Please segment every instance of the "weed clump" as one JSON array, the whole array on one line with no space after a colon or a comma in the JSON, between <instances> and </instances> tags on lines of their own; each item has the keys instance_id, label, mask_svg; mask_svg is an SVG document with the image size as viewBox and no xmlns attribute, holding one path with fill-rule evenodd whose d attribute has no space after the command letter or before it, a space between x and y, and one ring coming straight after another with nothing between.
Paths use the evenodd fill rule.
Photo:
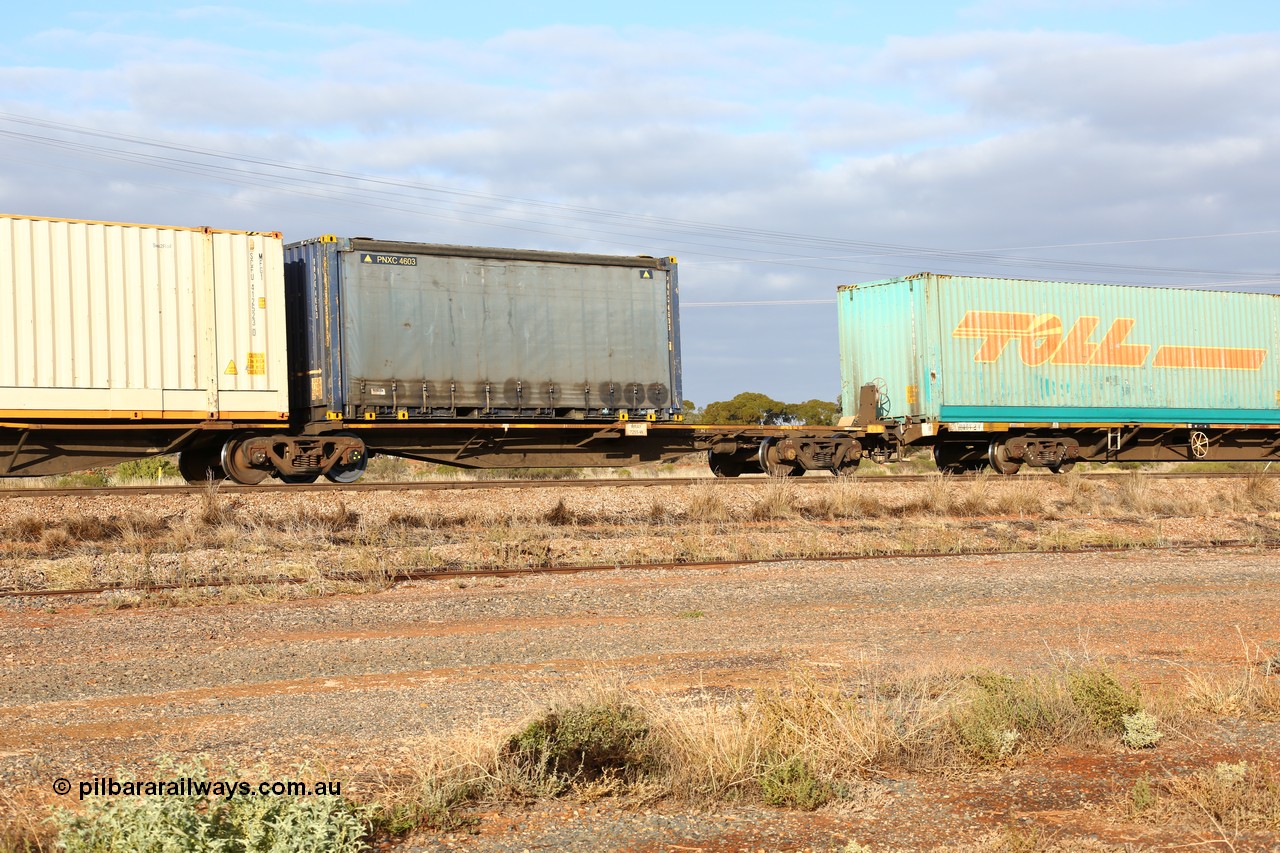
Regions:
<instances>
[{"instance_id":1,"label":"weed clump","mask_svg":"<svg viewBox=\"0 0 1280 853\"><path fill-rule=\"evenodd\" d=\"M768 762L765 770L759 775L758 780L763 801L770 805L811 811L833 800L837 793L833 785L818 776L803 756L794 755L785 759Z\"/></svg>"},{"instance_id":2,"label":"weed clump","mask_svg":"<svg viewBox=\"0 0 1280 853\"><path fill-rule=\"evenodd\" d=\"M1233 833L1245 830L1280 830L1280 777L1272 767L1243 761L1237 763L1221 762L1213 768L1170 779L1167 784L1169 805L1194 814L1198 813L1209 817L1216 828Z\"/></svg>"},{"instance_id":3,"label":"weed clump","mask_svg":"<svg viewBox=\"0 0 1280 853\"><path fill-rule=\"evenodd\" d=\"M1007 761L1031 746L1046 743L1069 725L1069 714L1062 697L1052 682L1032 676L1014 677L984 672L971 677L971 699L951 712L950 722L952 731L963 755L978 764L999 764Z\"/></svg>"},{"instance_id":4,"label":"weed clump","mask_svg":"<svg viewBox=\"0 0 1280 853\"><path fill-rule=\"evenodd\" d=\"M35 516L25 516L18 519L8 527L8 537L16 541L23 542L40 542L47 525L46 520Z\"/></svg>"},{"instance_id":5,"label":"weed clump","mask_svg":"<svg viewBox=\"0 0 1280 853\"><path fill-rule=\"evenodd\" d=\"M816 499L802 507L802 513L807 517L817 519L836 520L874 517L880 513L880 507L876 499L865 493L860 484L848 478L841 478L836 481L834 486L824 490Z\"/></svg>"},{"instance_id":6,"label":"weed clump","mask_svg":"<svg viewBox=\"0 0 1280 853\"><path fill-rule=\"evenodd\" d=\"M203 503L198 517L204 526L212 528L231 523L234 519L234 508L221 496L218 481L210 479L203 491Z\"/></svg>"},{"instance_id":7,"label":"weed clump","mask_svg":"<svg viewBox=\"0 0 1280 853\"><path fill-rule=\"evenodd\" d=\"M1130 810L1136 816L1152 810L1158 803L1158 797L1149 777L1144 775L1136 781L1130 793Z\"/></svg>"},{"instance_id":8,"label":"weed clump","mask_svg":"<svg viewBox=\"0 0 1280 853\"><path fill-rule=\"evenodd\" d=\"M423 514L416 512L394 511L388 515L387 522L388 527L405 530L422 528L430 526L430 521Z\"/></svg>"},{"instance_id":9,"label":"weed clump","mask_svg":"<svg viewBox=\"0 0 1280 853\"><path fill-rule=\"evenodd\" d=\"M1276 503L1276 493L1271 479L1259 473L1255 473L1246 480L1241 492L1241 497L1246 504L1260 510L1267 510L1273 508Z\"/></svg>"},{"instance_id":10,"label":"weed clump","mask_svg":"<svg viewBox=\"0 0 1280 853\"><path fill-rule=\"evenodd\" d=\"M577 783L597 781L606 778L635 779L655 766L656 760L649 722L640 707L618 700L603 700L574 705L550 711L531 721L506 741L501 756L531 781L548 783L557 792Z\"/></svg>"},{"instance_id":11,"label":"weed clump","mask_svg":"<svg viewBox=\"0 0 1280 853\"><path fill-rule=\"evenodd\" d=\"M698 522L721 522L729 520L730 513L728 508L720 494L713 485L706 484L692 485L687 508L687 514L690 520Z\"/></svg>"},{"instance_id":12,"label":"weed clump","mask_svg":"<svg viewBox=\"0 0 1280 853\"><path fill-rule=\"evenodd\" d=\"M1139 694L1135 688L1123 685L1111 671L1101 667L1088 667L1069 672L1067 676L1068 690L1073 701L1100 734L1123 734L1126 730L1125 718L1138 713L1140 709Z\"/></svg>"},{"instance_id":13,"label":"weed clump","mask_svg":"<svg viewBox=\"0 0 1280 853\"><path fill-rule=\"evenodd\" d=\"M299 525L317 529L322 533L332 538L346 531L352 530L358 527L360 519L359 513L349 508L344 501L339 500L335 506L325 509L309 506L299 510L296 514L296 520Z\"/></svg>"}]
</instances>

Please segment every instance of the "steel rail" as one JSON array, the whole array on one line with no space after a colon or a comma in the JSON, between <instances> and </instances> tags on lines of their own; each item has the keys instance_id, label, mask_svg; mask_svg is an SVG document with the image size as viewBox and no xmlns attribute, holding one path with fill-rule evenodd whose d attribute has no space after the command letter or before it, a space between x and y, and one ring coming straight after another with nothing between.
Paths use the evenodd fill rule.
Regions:
<instances>
[{"instance_id":1,"label":"steel rail","mask_svg":"<svg viewBox=\"0 0 1280 853\"><path fill-rule=\"evenodd\" d=\"M349 484L277 484L248 486L222 481L214 486L220 494L285 494L374 491L467 490L547 488L582 488L680 486L704 483L727 487L764 483L775 480L763 475L749 475L737 478L690 477L555 479L433 480L398 482L361 482ZM209 492L209 485L178 485L46 487L0 487L0 497L61 497L109 494L118 495L202 494ZM1124 472L1092 472L1075 475L1088 480L1105 480L1131 476L1152 480L1248 479L1256 477L1280 480L1280 473L1202 472ZM920 474L851 476L847 481L866 484L919 483L939 479L939 473ZM1059 478L1064 475L1021 475L1017 477L1002 477L990 474L945 475L948 480L963 482L985 477L994 482L1017 482L1029 476ZM832 482L836 478L818 475L813 477L781 478L777 480L801 486Z\"/></svg>"},{"instance_id":2,"label":"steel rail","mask_svg":"<svg viewBox=\"0 0 1280 853\"><path fill-rule=\"evenodd\" d=\"M1213 549L1250 549L1268 550L1280 548L1280 539L1256 541L1244 540L1227 540L1161 545L1131 545L1087 546L1059 549L975 549L898 552L801 554L764 558L678 562L656 562L510 567L493 566L474 569L412 569L388 574L383 578L388 584L424 580L453 580L473 578L612 572L633 570L654 571L708 570L799 562L860 562L881 559L910 560L1004 556L1063 555L1126 553L1142 551L1189 551ZM108 592L153 592L186 589L265 585L299 585L318 580L356 582L369 580L369 575L346 572L333 572L311 577L255 577L240 579L212 578L160 584L120 585L56 589L0 590L0 598L47 597L102 594Z\"/></svg>"}]
</instances>

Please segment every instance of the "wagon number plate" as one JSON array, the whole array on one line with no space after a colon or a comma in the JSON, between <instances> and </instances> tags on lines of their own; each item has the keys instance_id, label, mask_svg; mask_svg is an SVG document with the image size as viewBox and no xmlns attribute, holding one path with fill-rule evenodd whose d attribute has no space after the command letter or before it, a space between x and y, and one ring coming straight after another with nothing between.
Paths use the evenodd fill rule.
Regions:
<instances>
[{"instance_id":1,"label":"wagon number plate","mask_svg":"<svg viewBox=\"0 0 1280 853\"><path fill-rule=\"evenodd\" d=\"M363 253L361 256L361 263L366 264L400 266L416 266L418 258L414 256L392 255L386 255L370 253Z\"/></svg>"}]
</instances>

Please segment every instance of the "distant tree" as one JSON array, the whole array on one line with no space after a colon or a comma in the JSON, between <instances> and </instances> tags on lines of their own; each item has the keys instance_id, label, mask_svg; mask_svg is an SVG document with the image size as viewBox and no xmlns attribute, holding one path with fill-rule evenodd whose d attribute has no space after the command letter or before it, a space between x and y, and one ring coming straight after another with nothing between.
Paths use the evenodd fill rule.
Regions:
<instances>
[{"instance_id":1,"label":"distant tree","mask_svg":"<svg viewBox=\"0 0 1280 853\"><path fill-rule=\"evenodd\" d=\"M728 401L718 401L707 405L702 413L702 423L748 424L776 424L789 420L786 405L763 394L752 392L743 392Z\"/></svg>"},{"instance_id":2,"label":"distant tree","mask_svg":"<svg viewBox=\"0 0 1280 853\"><path fill-rule=\"evenodd\" d=\"M698 409L695 403L685 398L682 402L682 414L686 423L701 423L701 413Z\"/></svg>"},{"instance_id":3,"label":"distant tree","mask_svg":"<svg viewBox=\"0 0 1280 853\"><path fill-rule=\"evenodd\" d=\"M690 413L694 406L686 401L686 421L692 423L756 424L773 425L786 424L824 426L835 425L841 415L840 404L816 399L794 404L782 403L763 394L754 392L744 392L727 401L719 401L708 404L704 409Z\"/></svg>"},{"instance_id":4,"label":"distant tree","mask_svg":"<svg viewBox=\"0 0 1280 853\"><path fill-rule=\"evenodd\" d=\"M788 418L798 424L817 425L835 425L841 414L839 404L816 399L812 399L801 403L786 405L786 414Z\"/></svg>"}]
</instances>

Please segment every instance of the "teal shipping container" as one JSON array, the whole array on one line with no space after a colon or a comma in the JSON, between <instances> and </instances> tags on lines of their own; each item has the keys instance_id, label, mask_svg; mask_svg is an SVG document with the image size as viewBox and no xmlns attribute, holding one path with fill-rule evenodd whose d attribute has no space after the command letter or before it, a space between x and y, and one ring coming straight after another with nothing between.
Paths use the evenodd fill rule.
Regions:
<instances>
[{"instance_id":1,"label":"teal shipping container","mask_svg":"<svg viewBox=\"0 0 1280 853\"><path fill-rule=\"evenodd\" d=\"M958 424L1280 424L1280 366L1274 351L1280 338L1280 296L1268 294L921 274L840 288L837 297L844 414L856 415L860 387L873 382L880 388L881 417Z\"/></svg>"}]
</instances>

